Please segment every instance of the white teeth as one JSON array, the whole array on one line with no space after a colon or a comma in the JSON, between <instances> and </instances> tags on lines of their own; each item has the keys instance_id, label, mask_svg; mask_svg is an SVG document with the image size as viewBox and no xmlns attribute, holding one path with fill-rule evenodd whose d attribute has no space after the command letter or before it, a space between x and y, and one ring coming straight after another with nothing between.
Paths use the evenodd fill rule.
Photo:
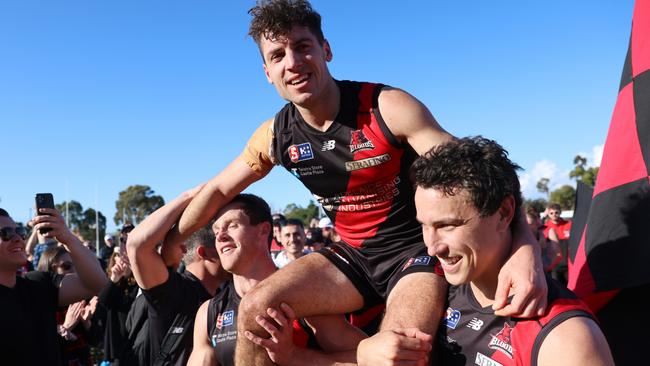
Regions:
<instances>
[{"instance_id":1,"label":"white teeth","mask_svg":"<svg viewBox=\"0 0 650 366\"><path fill-rule=\"evenodd\" d=\"M461 258L459 257L448 257L446 258L440 258L441 262L442 261L447 265L453 265L458 262Z\"/></svg>"},{"instance_id":2,"label":"white teeth","mask_svg":"<svg viewBox=\"0 0 650 366\"><path fill-rule=\"evenodd\" d=\"M299 79L295 80L289 83L292 85L295 85L300 83L306 80L307 80L308 76L304 76L306 77L303 77Z\"/></svg>"}]
</instances>

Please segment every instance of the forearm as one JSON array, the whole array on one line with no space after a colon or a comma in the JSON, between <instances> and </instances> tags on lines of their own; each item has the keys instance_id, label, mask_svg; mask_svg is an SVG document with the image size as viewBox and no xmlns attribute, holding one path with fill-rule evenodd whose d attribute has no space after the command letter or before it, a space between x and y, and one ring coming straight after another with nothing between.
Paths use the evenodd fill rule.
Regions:
<instances>
[{"instance_id":1,"label":"forearm","mask_svg":"<svg viewBox=\"0 0 650 366\"><path fill-rule=\"evenodd\" d=\"M130 257L139 251L153 251L158 244L164 240L167 234L192 199L189 195L183 193L172 201L152 213L131 232L127 244L127 251Z\"/></svg>"},{"instance_id":2,"label":"forearm","mask_svg":"<svg viewBox=\"0 0 650 366\"><path fill-rule=\"evenodd\" d=\"M99 262L93 253L85 247L82 244L76 237L71 235L66 241L62 243L68 251L74 265L77 276L85 288L95 294L99 293L109 280L101 267Z\"/></svg>"},{"instance_id":3,"label":"forearm","mask_svg":"<svg viewBox=\"0 0 650 366\"><path fill-rule=\"evenodd\" d=\"M168 239L172 241L181 242L188 238L194 232L208 223L210 219L223 204L225 204L227 199L218 187L214 179L209 182L203 188L189 203L182 213L177 226L170 232Z\"/></svg>"},{"instance_id":4,"label":"forearm","mask_svg":"<svg viewBox=\"0 0 650 366\"><path fill-rule=\"evenodd\" d=\"M31 234L27 241L25 249L26 253L29 255L33 254L35 246L36 246L37 242L37 230L33 229Z\"/></svg>"}]
</instances>

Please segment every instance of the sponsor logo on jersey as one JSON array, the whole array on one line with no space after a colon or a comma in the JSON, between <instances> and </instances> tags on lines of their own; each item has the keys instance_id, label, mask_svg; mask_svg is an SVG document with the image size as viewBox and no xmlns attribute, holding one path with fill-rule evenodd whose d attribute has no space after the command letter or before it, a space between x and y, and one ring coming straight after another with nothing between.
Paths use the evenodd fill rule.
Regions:
<instances>
[{"instance_id":1,"label":"sponsor logo on jersey","mask_svg":"<svg viewBox=\"0 0 650 366\"><path fill-rule=\"evenodd\" d=\"M354 153L358 151L370 150L375 148L372 142L366 138L362 131L363 130L355 130L351 131L350 150L351 153Z\"/></svg>"},{"instance_id":2,"label":"sponsor logo on jersey","mask_svg":"<svg viewBox=\"0 0 650 366\"><path fill-rule=\"evenodd\" d=\"M508 323L504 323L504 328L495 335L491 335L491 340L488 346L491 349L499 351L503 353L511 359L513 358L513 348L511 344L511 337L512 327Z\"/></svg>"},{"instance_id":3,"label":"sponsor logo on jersey","mask_svg":"<svg viewBox=\"0 0 650 366\"><path fill-rule=\"evenodd\" d=\"M297 168L291 168L291 172L295 177L299 179L300 177L300 175Z\"/></svg>"},{"instance_id":4,"label":"sponsor logo on jersey","mask_svg":"<svg viewBox=\"0 0 650 366\"><path fill-rule=\"evenodd\" d=\"M291 145L288 149L289 156L291 161L295 163L302 161L313 159L314 155L313 156L313 152L310 142L300 144L296 145Z\"/></svg>"},{"instance_id":5,"label":"sponsor logo on jersey","mask_svg":"<svg viewBox=\"0 0 650 366\"><path fill-rule=\"evenodd\" d=\"M484 366L502 366L502 364L483 354L479 352L477 352L475 360L475 364L477 365Z\"/></svg>"},{"instance_id":6,"label":"sponsor logo on jersey","mask_svg":"<svg viewBox=\"0 0 650 366\"><path fill-rule=\"evenodd\" d=\"M335 147L336 141L334 140L326 140L328 141L324 141L322 147L321 151L329 151L334 149Z\"/></svg>"},{"instance_id":7,"label":"sponsor logo on jersey","mask_svg":"<svg viewBox=\"0 0 650 366\"><path fill-rule=\"evenodd\" d=\"M234 312L235 311L231 310L225 312L218 315L216 324L216 328L218 329L222 329L222 328L233 324L234 318Z\"/></svg>"},{"instance_id":8,"label":"sponsor logo on jersey","mask_svg":"<svg viewBox=\"0 0 650 366\"><path fill-rule=\"evenodd\" d=\"M184 330L184 328L182 327L173 327L170 332L172 334L182 334Z\"/></svg>"},{"instance_id":9,"label":"sponsor logo on jersey","mask_svg":"<svg viewBox=\"0 0 650 366\"><path fill-rule=\"evenodd\" d=\"M412 266L421 265L427 265L430 263L431 257L427 256L421 256L419 257L411 258L407 261L403 267L402 271L403 271Z\"/></svg>"},{"instance_id":10,"label":"sponsor logo on jersey","mask_svg":"<svg viewBox=\"0 0 650 366\"><path fill-rule=\"evenodd\" d=\"M391 160L391 155L388 153L381 155L359 160L345 162L346 171L353 171L367 168L380 165L387 162Z\"/></svg>"},{"instance_id":11,"label":"sponsor logo on jersey","mask_svg":"<svg viewBox=\"0 0 650 366\"><path fill-rule=\"evenodd\" d=\"M446 316L444 320L443 318L443 323L449 328L454 329L456 328L460 320L461 316L461 312L450 307L448 307L446 312Z\"/></svg>"},{"instance_id":12,"label":"sponsor logo on jersey","mask_svg":"<svg viewBox=\"0 0 650 366\"><path fill-rule=\"evenodd\" d=\"M468 324L467 327L472 329L476 331L479 331L483 325L484 323L484 321L477 318L473 318Z\"/></svg>"}]
</instances>

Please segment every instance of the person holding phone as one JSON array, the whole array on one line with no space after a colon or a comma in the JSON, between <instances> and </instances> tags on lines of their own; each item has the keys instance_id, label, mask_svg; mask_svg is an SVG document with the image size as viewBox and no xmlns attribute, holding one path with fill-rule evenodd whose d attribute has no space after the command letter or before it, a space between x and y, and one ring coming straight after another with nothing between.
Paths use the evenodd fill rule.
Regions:
<instances>
[{"instance_id":1,"label":"person holding phone","mask_svg":"<svg viewBox=\"0 0 650 366\"><path fill-rule=\"evenodd\" d=\"M43 234L47 238L55 238L68 251L77 273L63 275L37 271L28 273L23 277L17 276L16 271L27 259L25 248L25 232L15 222L5 210L0 208L0 323L8 330L0 333L0 352L3 364L12 365L60 365L61 361L59 351L56 318L57 307L65 306L96 295L104 286L107 279L93 253L86 249L76 236L68 229L61 214L53 208L38 208L37 215L28 223L35 230L50 229Z\"/></svg>"}]
</instances>

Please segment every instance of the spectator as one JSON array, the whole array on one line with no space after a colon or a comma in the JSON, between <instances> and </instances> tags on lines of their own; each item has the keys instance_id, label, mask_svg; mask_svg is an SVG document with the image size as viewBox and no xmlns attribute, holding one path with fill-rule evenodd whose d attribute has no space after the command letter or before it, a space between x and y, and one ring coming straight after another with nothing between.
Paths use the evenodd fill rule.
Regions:
<instances>
[{"instance_id":1,"label":"spectator","mask_svg":"<svg viewBox=\"0 0 650 366\"><path fill-rule=\"evenodd\" d=\"M308 231L309 235L306 235L307 238L306 243L308 250L313 252L322 249L324 246L324 238L321 229L317 228L310 228Z\"/></svg>"},{"instance_id":2,"label":"spectator","mask_svg":"<svg viewBox=\"0 0 650 366\"><path fill-rule=\"evenodd\" d=\"M324 217L322 218L321 218L318 224L318 228L320 228L322 232L322 234L324 241L324 246L328 246L334 242L336 242L339 240L333 240L332 233L333 235L334 227L329 217Z\"/></svg>"},{"instance_id":3,"label":"spectator","mask_svg":"<svg viewBox=\"0 0 650 366\"><path fill-rule=\"evenodd\" d=\"M18 231L15 223L5 210L0 209L0 310L0 323L12 332L3 332L0 336L0 354L4 365L61 365L56 320L56 311L59 306L66 306L93 296L103 287L107 280L96 259L67 228L58 210L42 208L30 223L34 230L46 228L52 229L43 236L48 239L56 239L68 252L77 272L64 275L60 275L53 272L30 272L24 278L16 276L16 269L23 264L27 257L25 247L24 232Z\"/></svg>"},{"instance_id":4,"label":"spectator","mask_svg":"<svg viewBox=\"0 0 650 366\"><path fill-rule=\"evenodd\" d=\"M564 219L561 216L561 205L554 203L550 203L547 208L547 214L548 218L545 223L544 236L551 241L556 241L559 247L561 259L554 268L552 274L554 278L566 285L568 278L568 256L569 238L572 222Z\"/></svg>"},{"instance_id":5,"label":"spectator","mask_svg":"<svg viewBox=\"0 0 650 366\"><path fill-rule=\"evenodd\" d=\"M106 234L104 237L104 245L100 248L98 256L102 264L102 268L108 269L108 262L110 258L113 253L115 245L114 238L111 234Z\"/></svg>"},{"instance_id":6,"label":"spectator","mask_svg":"<svg viewBox=\"0 0 650 366\"><path fill-rule=\"evenodd\" d=\"M291 262L310 252L309 250L305 249L305 241L306 241L303 224L299 219L288 219L285 224L281 229L280 238L283 248L283 250L276 255L273 261L278 268L282 268Z\"/></svg>"},{"instance_id":7,"label":"spectator","mask_svg":"<svg viewBox=\"0 0 650 366\"><path fill-rule=\"evenodd\" d=\"M557 235L554 229L550 229L548 240L544 235L545 226L541 224L540 214L531 207L526 210L526 217L527 223L533 235L539 242L542 253L542 260L545 272L550 273L562 259L558 242Z\"/></svg>"},{"instance_id":8,"label":"spectator","mask_svg":"<svg viewBox=\"0 0 650 366\"><path fill-rule=\"evenodd\" d=\"M127 246L129 259L134 276L143 293L148 309L148 319L150 358L147 364L185 365L192 350L192 332L196 311L203 302L215 295L217 289L229 275L222 268L214 244L214 236L209 225L192 234L189 239L182 243L164 241L166 236L192 198L201 187L196 188L186 192L154 212L138 225L129 236ZM180 249L186 253L183 260L186 264L186 271L181 274L167 268L165 259L156 251L159 242L163 242L162 253L175 253Z\"/></svg>"}]
</instances>

